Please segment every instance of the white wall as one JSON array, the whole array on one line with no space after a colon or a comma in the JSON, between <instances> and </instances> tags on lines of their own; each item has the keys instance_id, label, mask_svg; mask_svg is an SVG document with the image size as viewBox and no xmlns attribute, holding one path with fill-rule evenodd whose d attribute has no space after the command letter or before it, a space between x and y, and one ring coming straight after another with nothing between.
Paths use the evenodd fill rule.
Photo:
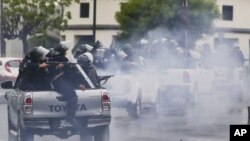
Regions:
<instances>
[{"instance_id":1,"label":"white wall","mask_svg":"<svg viewBox=\"0 0 250 141\"><path fill-rule=\"evenodd\" d=\"M222 6L225 5L233 6L233 21L225 21L221 20L215 23L217 27L222 27L239 28L246 28L250 29L250 13L249 9L250 5L250 0L217 0L217 3L219 7L220 11L222 11Z\"/></svg>"},{"instance_id":2,"label":"white wall","mask_svg":"<svg viewBox=\"0 0 250 141\"><path fill-rule=\"evenodd\" d=\"M120 7L119 3L127 1L125 0L96 0L97 8L96 6L97 12L96 19L97 19L96 23L98 24L102 24L117 25L117 23L115 19L115 12L118 11L119 11ZM93 23L93 0L80 0L80 3L84 3L85 2L90 4L89 7L90 12L89 13L89 18L80 18L80 4L74 3L68 8L64 10L67 11L71 11L72 19L69 20L69 25L92 25Z\"/></svg>"},{"instance_id":3,"label":"white wall","mask_svg":"<svg viewBox=\"0 0 250 141\"><path fill-rule=\"evenodd\" d=\"M97 7L96 24L99 25L118 25L118 24L115 19L115 14L120 8L120 4L121 2L125 2L128 0L98 0L96 1ZM83 3L85 2L90 4L90 7L89 18L80 18L80 4L75 3L65 10L66 11L71 11L72 17L72 19L67 23L70 25L93 25L93 0L82 0L79 2ZM100 40L104 45L104 46L109 47L112 41L112 39L113 35L117 35L118 31L116 30L106 29L98 30L97 28L96 33L96 40ZM74 36L89 35L93 35L93 31L89 29L81 29L77 30L67 30L61 34L66 37L66 40L70 40L74 42L76 44L78 39Z\"/></svg>"},{"instance_id":4,"label":"white wall","mask_svg":"<svg viewBox=\"0 0 250 141\"><path fill-rule=\"evenodd\" d=\"M240 48L242 51L245 58L248 59L249 57L249 45L250 35L248 34L231 33L230 33L227 33L223 36L226 38L235 38L239 40L239 44Z\"/></svg>"},{"instance_id":5,"label":"white wall","mask_svg":"<svg viewBox=\"0 0 250 141\"><path fill-rule=\"evenodd\" d=\"M105 47L109 47L111 45L112 41L113 34L114 35L115 35L119 32L116 30L100 30L96 31L96 40L99 40L103 43ZM69 30L61 34L66 36L66 40L72 41L75 45L78 42L76 37L74 36L88 35L92 35L92 30Z\"/></svg>"},{"instance_id":6,"label":"white wall","mask_svg":"<svg viewBox=\"0 0 250 141\"><path fill-rule=\"evenodd\" d=\"M17 39L13 40L6 40L6 57L23 57L23 49L21 40Z\"/></svg>"},{"instance_id":7,"label":"white wall","mask_svg":"<svg viewBox=\"0 0 250 141\"><path fill-rule=\"evenodd\" d=\"M233 29L233 28L238 29L242 29L245 31L250 30L250 13L249 9L250 5L250 0L217 0L217 3L219 7L220 12L222 13L222 6L224 5L233 6L233 20L231 21L223 21L222 19L218 21L215 22L215 26L220 28L220 27L229 29L229 31L225 32L224 35L225 38L234 38L239 39L239 44L241 49L243 53L245 58L248 59L249 57L249 46L250 34L248 33L239 33L231 32L230 34L230 29L234 30ZM218 37L218 34L216 34L212 37Z\"/></svg>"},{"instance_id":8,"label":"white wall","mask_svg":"<svg viewBox=\"0 0 250 141\"><path fill-rule=\"evenodd\" d=\"M112 43L112 39L113 35L117 35L118 31L114 30L107 30L103 31L105 30L101 30L97 32L96 39L101 41L104 45L106 47L110 47L111 43Z\"/></svg>"}]
</instances>

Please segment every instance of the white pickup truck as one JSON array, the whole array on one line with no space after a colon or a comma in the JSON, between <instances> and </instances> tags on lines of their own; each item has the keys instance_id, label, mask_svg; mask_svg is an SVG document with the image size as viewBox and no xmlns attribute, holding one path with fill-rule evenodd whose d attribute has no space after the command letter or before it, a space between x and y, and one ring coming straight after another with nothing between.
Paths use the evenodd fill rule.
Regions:
<instances>
[{"instance_id":1,"label":"white pickup truck","mask_svg":"<svg viewBox=\"0 0 250 141\"><path fill-rule=\"evenodd\" d=\"M66 102L60 101L56 98L61 95L55 91L51 90L45 91L22 91L18 89L13 88L12 81L2 82L1 87L6 90L5 96L8 102L8 119L9 141L34 141L34 135L54 135L60 138L64 139L69 137L73 135L80 135L80 140L83 141L92 137L93 135L95 141L109 141L109 128L111 117L110 110L111 110L109 94L106 89L102 88L91 88L84 91L80 90L76 90L78 98L76 117L79 123L79 127L74 127L66 122L64 119L66 115Z\"/></svg>"},{"instance_id":2,"label":"white pickup truck","mask_svg":"<svg viewBox=\"0 0 250 141\"><path fill-rule=\"evenodd\" d=\"M114 77L109 80L105 86L111 94L112 106L121 108L125 108L127 110L128 114L131 118L140 118L141 114L146 114L152 111L153 110L154 112L154 103L159 85L157 84L158 77L154 76L153 74L147 73L136 73L134 74L118 74Z\"/></svg>"},{"instance_id":3,"label":"white pickup truck","mask_svg":"<svg viewBox=\"0 0 250 141\"><path fill-rule=\"evenodd\" d=\"M115 106L113 107L125 108L127 111L129 116L133 118L138 118L140 115L142 98L140 85L139 84L134 75L116 75L116 76L110 79L105 86L112 95L111 94L112 107Z\"/></svg>"},{"instance_id":4,"label":"white pickup truck","mask_svg":"<svg viewBox=\"0 0 250 141\"><path fill-rule=\"evenodd\" d=\"M232 94L227 98L236 98L240 99L242 94L243 89L244 77L244 68L235 68L231 69L225 68L215 68L211 69L197 68L193 68L191 69L168 69L165 71L163 71L159 80L161 85L159 87L158 95L156 101L155 100L156 105L159 109L157 110L164 110L161 108L168 108L176 112L195 105L200 95L205 94L214 95L219 94L220 91L225 91L229 94Z\"/></svg>"}]
</instances>

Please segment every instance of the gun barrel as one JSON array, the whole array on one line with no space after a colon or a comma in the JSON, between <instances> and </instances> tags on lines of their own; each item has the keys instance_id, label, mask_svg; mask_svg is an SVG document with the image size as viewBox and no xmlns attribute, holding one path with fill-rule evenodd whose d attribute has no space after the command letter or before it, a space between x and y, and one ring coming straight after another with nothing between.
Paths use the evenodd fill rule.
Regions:
<instances>
[{"instance_id":1,"label":"gun barrel","mask_svg":"<svg viewBox=\"0 0 250 141\"><path fill-rule=\"evenodd\" d=\"M51 64L64 64L71 65L69 64L75 65L79 63L64 62L46 62L44 63Z\"/></svg>"}]
</instances>

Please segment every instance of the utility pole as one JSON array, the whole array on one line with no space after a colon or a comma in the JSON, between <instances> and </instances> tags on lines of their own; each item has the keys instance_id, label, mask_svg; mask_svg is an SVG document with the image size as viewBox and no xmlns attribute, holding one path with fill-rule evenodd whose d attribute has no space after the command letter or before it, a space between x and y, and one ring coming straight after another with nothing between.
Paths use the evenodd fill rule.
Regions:
<instances>
[{"instance_id":1,"label":"utility pole","mask_svg":"<svg viewBox=\"0 0 250 141\"><path fill-rule=\"evenodd\" d=\"M96 4L97 0L93 0L93 43L95 43L96 39Z\"/></svg>"},{"instance_id":2,"label":"utility pole","mask_svg":"<svg viewBox=\"0 0 250 141\"><path fill-rule=\"evenodd\" d=\"M181 42L183 49L184 47L185 53L185 67L189 67L189 59L190 61L189 54L188 39L188 30L187 32L188 28L188 0L180 0L181 4L181 18L183 26L182 25L183 35L184 41L182 41L182 44Z\"/></svg>"},{"instance_id":3,"label":"utility pole","mask_svg":"<svg viewBox=\"0 0 250 141\"><path fill-rule=\"evenodd\" d=\"M188 0L181 0L181 16L183 24L184 34L184 45L183 43L185 50L186 56L188 56L189 49L188 46L188 35L187 31L188 25Z\"/></svg>"},{"instance_id":4,"label":"utility pole","mask_svg":"<svg viewBox=\"0 0 250 141\"><path fill-rule=\"evenodd\" d=\"M3 36L2 25L2 21L3 17L2 19L3 15L3 0L0 0L0 50L1 48L0 52L1 52L0 56L2 56L5 54L4 50L5 52L4 48L3 43Z\"/></svg>"}]
</instances>

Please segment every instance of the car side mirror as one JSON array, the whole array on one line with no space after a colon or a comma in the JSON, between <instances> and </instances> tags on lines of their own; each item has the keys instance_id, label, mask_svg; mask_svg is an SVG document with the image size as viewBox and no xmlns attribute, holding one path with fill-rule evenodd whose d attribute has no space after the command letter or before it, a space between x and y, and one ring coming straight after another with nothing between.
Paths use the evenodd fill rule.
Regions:
<instances>
[{"instance_id":1,"label":"car side mirror","mask_svg":"<svg viewBox=\"0 0 250 141\"><path fill-rule=\"evenodd\" d=\"M1 87L4 89L13 89L13 82L11 81L6 81L1 83Z\"/></svg>"}]
</instances>

